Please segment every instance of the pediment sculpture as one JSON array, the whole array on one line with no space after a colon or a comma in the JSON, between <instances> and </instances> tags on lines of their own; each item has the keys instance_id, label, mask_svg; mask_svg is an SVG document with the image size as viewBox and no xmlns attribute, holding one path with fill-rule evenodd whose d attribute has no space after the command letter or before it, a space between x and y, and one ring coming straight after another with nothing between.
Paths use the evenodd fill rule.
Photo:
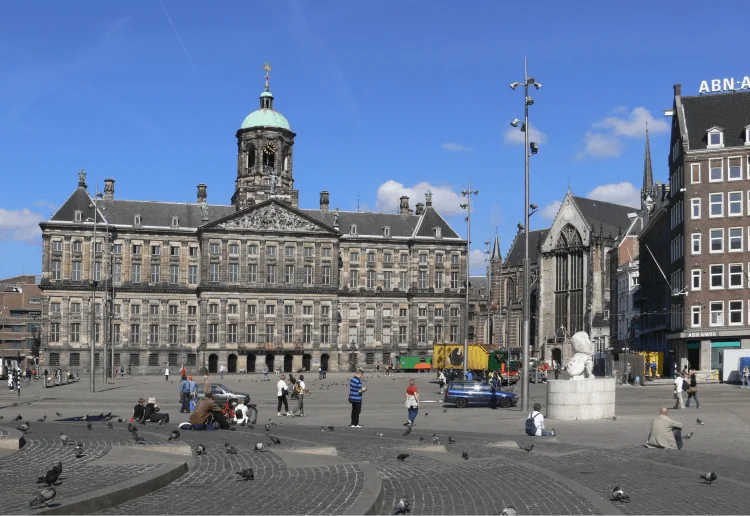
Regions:
<instances>
[{"instance_id":1,"label":"pediment sculpture","mask_svg":"<svg viewBox=\"0 0 750 516\"><path fill-rule=\"evenodd\" d=\"M297 231L322 232L325 230L316 224L278 206L274 204L270 204L246 214L241 217L218 224L218 227L224 229L241 229L275 231Z\"/></svg>"}]
</instances>

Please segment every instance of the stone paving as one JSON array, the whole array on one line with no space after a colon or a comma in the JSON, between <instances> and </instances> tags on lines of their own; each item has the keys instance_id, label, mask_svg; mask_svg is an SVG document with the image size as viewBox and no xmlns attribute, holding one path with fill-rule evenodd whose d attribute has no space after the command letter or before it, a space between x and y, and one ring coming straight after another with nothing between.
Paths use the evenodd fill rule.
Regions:
<instances>
[{"instance_id":1,"label":"stone paving","mask_svg":"<svg viewBox=\"0 0 750 516\"><path fill-rule=\"evenodd\" d=\"M413 514L496 514L510 504L523 514L746 514L750 465L749 392L722 385L701 387L701 410L671 411L670 416L684 422L686 430L695 432L682 451L653 451L642 446L658 407L671 405L671 387L618 388L617 420L586 422L548 421L559 433L553 440L522 436L523 418L520 410L458 409L437 403L424 403L412 434L404 438L403 388L409 377L369 377L360 430L348 428L345 375L330 375L327 382L308 382L314 393L305 399L307 418L276 418L272 383L245 376L227 376L223 383L249 393L261 409L257 428L207 432L183 431L180 441L194 448L199 441L209 448L206 457L187 457L190 470L165 488L102 512L114 514L190 514L209 512L232 514L344 514L365 491L367 462L375 467L382 482L383 500L379 513L388 515L399 498L406 496L413 501ZM92 396L75 384L67 393L26 390L21 399L0 397L0 427L15 428L8 421L19 412L32 421L25 448L0 460L0 485L13 487L0 494L0 513L28 512L28 501L39 491L34 481L59 459L64 459L65 469L57 501L154 470L159 464L95 465L117 445L134 446L122 422L113 431L98 423L88 432L83 423L34 422L36 417L59 410L67 416L113 410L128 414L136 397L154 395L173 417L170 426L147 425L140 433L152 444L164 445L169 432L181 420L170 384L148 377L125 381ZM311 450L334 446L338 456L308 464L293 464L285 453ZM89 456L79 461L72 458L72 446L63 447L56 438L61 428L73 439L84 439ZM263 426L269 417L278 424L270 432L283 442L260 454L252 450L256 442L268 442ZM423 401L439 401L429 377L416 375ZM629 505L608 501L612 487L619 484L632 496ZM256 480L243 483L234 472L252 466ZM699 475L712 470L720 475L714 486L701 483ZM531 386L532 400L544 403L543 386ZM528 455L512 443L534 443L536 448ZM236 445L238 455L224 454L224 441ZM440 436L442 448L432 446L432 433ZM411 454L404 462L396 460L398 452ZM448 434L456 438L456 444L447 444ZM334 432L320 429L334 424ZM706 425L695 424L699 415ZM460 459L465 450L470 460ZM372 435L383 431L385 438Z\"/></svg>"}]
</instances>

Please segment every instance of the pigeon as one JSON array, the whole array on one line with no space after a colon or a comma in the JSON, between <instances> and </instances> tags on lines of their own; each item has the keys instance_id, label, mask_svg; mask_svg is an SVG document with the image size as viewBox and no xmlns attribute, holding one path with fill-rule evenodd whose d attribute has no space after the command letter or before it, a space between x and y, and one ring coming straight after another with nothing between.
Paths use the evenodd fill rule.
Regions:
<instances>
[{"instance_id":1,"label":"pigeon","mask_svg":"<svg viewBox=\"0 0 750 516\"><path fill-rule=\"evenodd\" d=\"M405 459L410 455L408 454L402 453L397 456L397 459L401 461L405 461Z\"/></svg>"},{"instance_id":2,"label":"pigeon","mask_svg":"<svg viewBox=\"0 0 750 516\"><path fill-rule=\"evenodd\" d=\"M62 442L66 445L71 444L75 444L69 440L71 439L65 434L65 433L61 431L59 437Z\"/></svg>"},{"instance_id":3,"label":"pigeon","mask_svg":"<svg viewBox=\"0 0 750 516\"><path fill-rule=\"evenodd\" d=\"M83 418L80 419L83 421L88 421L88 417L89 417L87 413Z\"/></svg>"},{"instance_id":4,"label":"pigeon","mask_svg":"<svg viewBox=\"0 0 750 516\"><path fill-rule=\"evenodd\" d=\"M263 451L265 445L261 442L255 444L255 451L259 452L262 451Z\"/></svg>"},{"instance_id":5,"label":"pigeon","mask_svg":"<svg viewBox=\"0 0 750 516\"><path fill-rule=\"evenodd\" d=\"M519 448L522 450L527 452L527 454L531 452L533 450L534 446L533 444L529 445L523 445L519 444Z\"/></svg>"},{"instance_id":6,"label":"pigeon","mask_svg":"<svg viewBox=\"0 0 750 516\"><path fill-rule=\"evenodd\" d=\"M695 432L691 432L686 434L683 436L683 439L691 439L694 433Z\"/></svg>"},{"instance_id":7,"label":"pigeon","mask_svg":"<svg viewBox=\"0 0 750 516\"><path fill-rule=\"evenodd\" d=\"M444 410L443 408L443 413L446 413L447 412L447 408L445 408Z\"/></svg>"},{"instance_id":8,"label":"pigeon","mask_svg":"<svg viewBox=\"0 0 750 516\"><path fill-rule=\"evenodd\" d=\"M321 432L325 432L325 427L323 426L321 426Z\"/></svg>"},{"instance_id":9,"label":"pigeon","mask_svg":"<svg viewBox=\"0 0 750 516\"><path fill-rule=\"evenodd\" d=\"M137 431L136 427L131 423L129 423L128 426L128 431L132 433Z\"/></svg>"},{"instance_id":10,"label":"pigeon","mask_svg":"<svg viewBox=\"0 0 750 516\"><path fill-rule=\"evenodd\" d=\"M1 421L4 417L5 416L0 415L0 419Z\"/></svg>"},{"instance_id":11,"label":"pigeon","mask_svg":"<svg viewBox=\"0 0 750 516\"><path fill-rule=\"evenodd\" d=\"M243 481L254 480L254 472L252 468L245 468L240 471L235 473L241 476Z\"/></svg>"},{"instance_id":12,"label":"pigeon","mask_svg":"<svg viewBox=\"0 0 750 516\"><path fill-rule=\"evenodd\" d=\"M88 422L87 424L87 428L88 430L92 430L93 426L91 422Z\"/></svg>"},{"instance_id":13,"label":"pigeon","mask_svg":"<svg viewBox=\"0 0 750 516\"><path fill-rule=\"evenodd\" d=\"M329 426L326 428L332 432L333 432L335 427L333 426Z\"/></svg>"},{"instance_id":14,"label":"pigeon","mask_svg":"<svg viewBox=\"0 0 750 516\"><path fill-rule=\"evenodd\" d=\"M255 425L253 424L248 424L248 429L253 430L255 429Z\"/></svg>"},{"instance_id":15,"label":"pigeon","mask_svg":"<svg viewBox=\"0 0 750 516\"><path fill-rule=\"evenodd\" d=\"M20 414L11 420L13 421L11 422L17 422L22 420L23 419L21 415Z\"/></svg>"},{"instance_id":16,"label":"pigeon","mask_svg":"<svg viewBox=\"0 0 750 516\"><path fill-rule=\"evenodd\" d=\"M374 434L375 436L380 438L385 437L385 434L381 432L375 432Z\"/></svg>"},{"instance_id":17,"label":"pigeon","mask_svg":"<svg viewBox=\"0 0 750 516\"><path fill-rule=\"evenodd\" d=\"M29 502L29 506L32 508L40 506L45 507L55 499L56 495L56 490L52 487L46 487L40 491L39 495L33 500Z\"/></svg>"},{"instance_id":18,"label":"pigeon","mask_svg":"<svg viewBox=\"0 0 750 516\"><path fill-rule=\"evenodd\" d=\"M198 444L196 447L196 455L202 455L206 454L206 447L202 444Z\"/></svg>"},{"instance_id":19,"label":"pigeon","mask_svg":"<svg viewBox=\"0 0 750 516\"><path fill-rule=\"evenodd\" d=\"M612 421L616 421L617 417L618 416L612 416Z\"/></svg>"},{"instance_id":20,"label":"pigeon","mask_svg":"<svg viewBox=\"0 0 750 516\"><path fill-rule=\"evenodd\" d=\"M104 418L102 419L108 420L112 418L112 413L110 412L102 417Z\"/></svg>"},{"instance_id":21,"label":"pigeon","mask_svg":"<svg viewBox=\"0 0 750 516\"><path fill-rule=\"evenodd\" d=\"M57 470L53 468L53 469L49 471L43 476L38 478L36 483L38 484L45 483L49 486L55 484L58 479L60 474Z\"/></svg>"},{"instance_id":22,"label":"pigeon","mask_svg":"<svg viewBox=\"0 0 750 516\"><path fill-rule=\"evenodd\" d=\"M27 422L20 425L22 426L18 427L17 428L17 429L25 434L29 429L29 427L30 423Z\"/></svg>"},{"instance_id":23,"label":"pigeon","mask_svg":"<svg viewBox=\"0 0 750 516\"><path fill-rule=\"evenodd\" d=\"M403 434L403 436L406 436L410 434L412 430L412 427L410 426L408 426Z\"/></svg>"},{"instance_id":24,"label":"pigeon","mask_svg":"<svg viewBox=\"0 0 750 516\"><path fill-rule=\"evenodd\" d=\"M503 509L499 514L502 516L517 516L518 513L516 508L514 506L504 507Z\"/></svg>"},{"instance_id":25,"label":"pigeon","mask_svg":"<svg viewBox=\"0 0 750 516\"><path fill-rule=\"evenodd\" d=\"M237 454L237 452L236 448L228 443L225 443L225 452L228 454Z\"/></svg>"},{"instance_id":26,"label":"pigeon","mask_svg":"<svg viewBox=\"0 0 750 516\"><path fill-rule=\"evenodd\" d=\"M52 470L57 471L59 475L60 474L61 474L63 470L63 466L62 461L58 461L58 463L52 467Z\"/></svg>"},{"instance_id":27,"label":"pigeon","mask_svg":"<svg viewBox=\"0 0 750 516\"><path fill-rule=\"evenodd\" d=\"M419 441L421 443L426 442L426 438L425 440L423 436L420 436Z\"/></svg>"},{"instance_id":28,"label":"pigeon","mask_svg":"<svg viewBox=\"0 0 750 516\"><path fill-rule=\"evenodd\" d=\"M117 422L118 421L120 423L124 422L124 419L122 418L118 418Z\"/></svg>"},{"instance_id":29,"label":"pigeon","mask_svg":"<svg viewBox=\"0 0 750 516\"><path fill-rule=\"evenodd\" d=\"M46 413L43 417L38 419L37 422L41 423L46 421L47 415L46 417Z\"/></svg>"},{"instance_id":30,"label":"pigeon","mask_svg":"<svg viewBox=\"0 0 750 516\"><path fill-rule=\"evenodd\" d=\"M424 415L426 417L429 415L426 411Z\"/></svg>"},{"instance_id":31,"label":"pigeon","mask_svg":"<svg viewBox=\"0 0 750 516\"><path fill-rule=\"evenodd\" d=\"M180 436L180 432L177 430L173 430L170 435L168 439L168 441L176 441Z\"/></svg>"},{"instance_id":32,"label":"pigeon","mask_svg":"<svg viewBox=\"0 0 750 516\"><path fill-rule=\"evenodd\" d=\"M433 432L432 440L433 444L435 444L439 445L440 444L440 440L438 436L434 433Z\"/></svg>"},{"instance_id":33,"label":"pigeon","mask_svg":"<svg viewBox=\"0 0 750 516\"><path fill-rule=\"evenodd\" d=\"M612 501L621 502L630 502L629 495L628 495L621 489L619 485L613 488L612 493Z\"/></svg>"},{"instance_id":34,"label":"pigeon","mask_svg":"<svg viewBox=\"0 0 750 516\"><path fill-rule=\"evenodd\" d=\"M109 429L113 429L113 425L111 421L108 421L106 424Z\"/></svg>"},{"instance_id":35,"label":"pigeon","mask_svg":"<svg viewBox=\"0 0 750 516\"><path fill-rule=\"evenodd\" d=\"M700 478L707 484L712 484L718 477L717 473L713 472L709 472L709 473L702 474Z\"/></svg>"},{"instance_id":36,"label":"pigeon","mask_svg":"<svg viewBox=\"0 0 750 516\"><path fill-rule=\"evenodd\" d=\"M411 502L405 498L401 498L398 502L394 508L394 514L409 514L411 511Z\"/></svg>"},{"instance_id":37,"label":"pigeon","mask_svg":"<svg viewBox=\"0 0 750 516\"><path fill-rule=\"evenodd\" d=\"M469 459L469 455L467 451L463 451L461 457L463 458L461 459L467 460Z\"/></svg>"},{"instance_id":38,"label":"pigeon","mask_svg":"<svg viewBox=\"0 0 750 516\"><path fill-rule=\"evenodd\" d=\"M83 448L82 444L78 444L75 449L75 457L79 459L83 457Z\"/></svg>"},{"instance_id":39,"label":"pigeon","mask_svg":"<svg viewBox=\"0 0 750 516\"><path fill-rule=\"evenodd\" d=\"M62 417L63 415L62 413L58 412L56 412L56 414L58 417Z\"/></svg>"},{"instance_id":40,"label":"pigeon","mask_svg":"<svg viewBox=\"0 0 750 516\"><path fill-rule=\"evenodd\" d=\"M696 423L699 425L704 425L704 422L699 418L697 418Z\"/></svg>"},{"instance_id":41,"label":"pigeon","mask_svg":"<svg viewBox=\"0 0 750 516\"><path fill-rule=\"evenodd\" d=\"M280 445L281 443L280 439L274 436L270 435L268 435L268 436L272 443L276 445Z\"/></svg>"},{"instance_id":42,"label":"pigeon","mask_svg":"<svg viewBox=\"0 0 750 516\"><path fill-rule=\"evenodd\" d=\"M272 426L268 423L266 423L265 426L265 431L270 431L271 427Z\"/></svg>"},{"instance_id":43,"label":"pigeon","mask_svg":"<svg viewBox=\"0 0 750 516\"><path fill-rule=\"evenodd\" d=\"M145 444L145 438L144 438L140 435L138 431L136 431L132 433L134 439L136 443L141 443Z\"/></svg>"},{"instance_id":44,"label":"pigeon","mask_svg":"<svg viewBox=\"0 0 750 516\"><path fill-rule=\"evenodd\" d=\"M448 439L448 444L455 444L455 442L456 442L454 438L451 437L453 436L449 436Z\"/></svg>"}]
</instances>

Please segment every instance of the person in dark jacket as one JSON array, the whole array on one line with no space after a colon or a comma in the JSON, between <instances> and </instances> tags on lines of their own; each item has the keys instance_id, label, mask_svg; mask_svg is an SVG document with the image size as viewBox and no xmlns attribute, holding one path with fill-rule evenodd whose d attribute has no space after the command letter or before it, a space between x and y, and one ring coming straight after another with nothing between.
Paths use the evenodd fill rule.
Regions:
<instances>
[{"instance_id":1,"label":"person in dark jacket","mask_svg":"<svg viewBox=\"0 0 750 516\"><path fill-rule=\"evenodd\" d=\"M144 419L147 421L164 424L169 423L169 414L161 413L159 408L154 397L150 397L146 405L145 404Z\"/></svg>"},{"instance_id":2,"label":"person in dark jacket","mask_svg":"<svg viewBox=\"0 0 750 516\"><path fill-rule=\"evenodd\" d=\"M180 390L180 394L181 406L180 413L190 413L191 386L189 381L186 375L183 375L181 379Z\"/></svg>"},{"instance_id":3,"label":"person in dark jacket","mask_svg":"<svg viewBox=\"0 0 750 516\"><path fill-rule=\"evenodd\" d=\"M351 422L350 426L354 428L360 428L359 417L361 412L362 396L366 389L361 382L364 375L364 371L360 369L350 381L350 388L349 401L352 405L351 416Z\"/></svg>"},{"instance_id":4,"label":"person in dark jacket","mask_svg":"<svg viewBox=\"0 0 750 516\"><path fill-rule=\"evenodd\" d=\"M143 421L145 417L145 401L142 397L138 401L137 405L134 406L133 414L130 418L134 421Z\"/></svg>"},{"instance_id":5,"label":"person in dark jacket","mask_svg":"<svg viewBox=\"0 0 750 516\"><path fill-rule=\"evenodd\" d=\"M696 409L700 409L700 404L699 399L697 395L697 381L695 373L691 373L690 377L689 386L687 392L688 396L687 401L684 408L690 408L690 399L695 399Z\"/></svg>"}]
</instances>

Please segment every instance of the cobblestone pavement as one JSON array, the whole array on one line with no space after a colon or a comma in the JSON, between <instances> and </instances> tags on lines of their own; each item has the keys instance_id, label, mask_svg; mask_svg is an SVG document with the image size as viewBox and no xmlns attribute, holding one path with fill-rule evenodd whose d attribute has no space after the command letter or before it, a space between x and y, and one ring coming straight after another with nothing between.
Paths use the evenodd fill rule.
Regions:
<instances>
[{"instance_id":1,"label":"cobblestone pavement","mask_svg":"<svg viewBox=\"0 0 750 516\"><path fill-rule=\"evenodd\" d=\"M276 418L271 394L276 388L253 377L227 378L224 383L250 393L261 409L257 429L238 428L236 432L182 432L181 440L194 448L199 441L208 446L208 455L194 458L190 471L165 488L104 512L115 514L152 513L161 514L238 513L342 514L354 503L365 485L362 463L367 461L377 468L383 483L384 496L381 514L388 514L401 496L412 499L414 514L494 514L513 504L520 514L746 514L750 464L749 395L729 386L702 386L700 410L671 411L669 416L685 423L685 432L695 432L682 451L649 450L642 447L659 406L670 406L671 386L618 389L617 419L585 422L548 421L559 433L555 440L522 436L524 414L518 410L460 409L424 403L412 434L404 438L403 390L406 378L369 378L361 429L348 428L345 375L324 382L311 382L314 394L305 399L308 418ZM12 428L8 420L20 412L33 423L24 449L0 460L0 481L13 487L0 493L0 513L23 511L38 490L34 480L65 455L64 483L58 490L61 498L124 480L158 465L96 466L93 461L117 444L133 445L124 424L115 424L114 432L99 424L89 433L83 423L34 423L36 417L59 410L67 416L110 409L128 413L136 397L155 394L168 409L172 405L171 387L163 379L142 378L120 384L90 400L90 394L73 390L41 392L14 406L0 395L0 424ZM270 413L278 424L270 433L282 439L278 451L324 446L336 448L340 459L328 465L295 467L282 461L283 454L253 452L255 442L268 442L263 426ZM74 439L83 438L90 456L78 461L72 458L72 447L63 447L56 438L61 428ZM165 444L168 431L184 418L173 410L170 427L147 426L141 433L151 443ZM619 485L632 496L630 504L615 504L609 500L613 486ZM433 388L420 374L418 380L423 400L437 401ZM234 472L251 466L257 475L254 481L243 483ZM698 476L706 471L716 471L720 479L713 485L704 485ZM528 455L512 443L534 443L535 449ZM224 441L236 445L238 455L224 454ZM432 433L439 435L444 451L433 450ZM535 401L545 402L539 387L532 386ZM395 459L400 452L411 454L403 463ZM456 444L447 444L448 434L456 438ZM467 461L460 459L464 450L470 455ZM334 432L320 429L335 424ZM699 415L706 425L695 423ZM385 438L372 435L383 431Z\"/></svg>"}]
</instances>

